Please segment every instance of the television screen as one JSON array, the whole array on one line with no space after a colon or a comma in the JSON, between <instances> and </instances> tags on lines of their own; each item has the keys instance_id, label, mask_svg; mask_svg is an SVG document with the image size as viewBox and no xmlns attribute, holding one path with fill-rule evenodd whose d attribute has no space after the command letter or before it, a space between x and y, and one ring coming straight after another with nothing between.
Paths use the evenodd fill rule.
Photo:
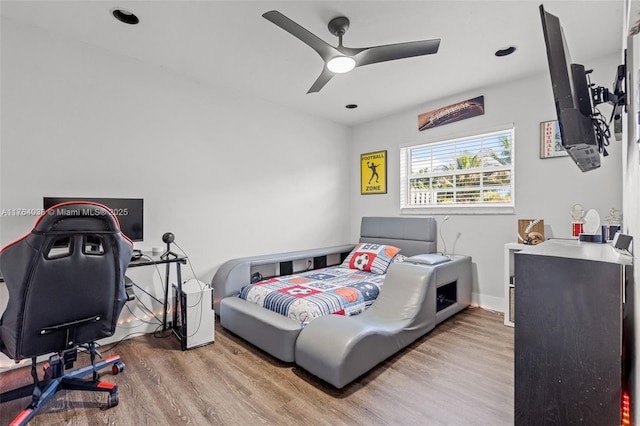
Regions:
<instances>
[{"instance_id":1,"label":"television screen","mask_svg":"<svg viewBox=\"0 0 640 426\"><path fill-rule=\"evenodd\" d=\"M87 201L100 203L108 207L116 216L120 224L121 230L127 237L134 241L143 241L143 199L123 198L106 198L84 197L44 197L43 202L43 206L45 210L59 203L74 201Z\"/></svg>"},{"instance_id":2,"label":"television screen","mask_svg":"<svg viewBox=\"0 0 640 426\"><path fill-rule=\"evenodd\" d=\"M569 155L583 172L600 167L600 155L601 147L598 141L594 125L592 99L586 72L583 65L572 63L560 22L557 17L545 11L541 4L540 11L550 74L562 144Z\"/></svg>"}]
</instances>

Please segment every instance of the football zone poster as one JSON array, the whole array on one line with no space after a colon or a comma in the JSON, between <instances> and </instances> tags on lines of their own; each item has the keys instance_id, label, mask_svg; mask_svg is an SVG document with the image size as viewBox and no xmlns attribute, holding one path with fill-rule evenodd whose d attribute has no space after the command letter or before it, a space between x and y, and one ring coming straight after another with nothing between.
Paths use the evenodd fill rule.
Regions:
<instances>
[{"instance_id":1,"label":"football zone poster","mask_svg":"<svg viewBox=\"0 0 640 426\"><path fill-rule=\"evenodd\" d=\"M387 178L386 180L387 172L386 168L387 160L387 150L361 154L361 194L387 194Z\"/></svg>"}]
</instances>

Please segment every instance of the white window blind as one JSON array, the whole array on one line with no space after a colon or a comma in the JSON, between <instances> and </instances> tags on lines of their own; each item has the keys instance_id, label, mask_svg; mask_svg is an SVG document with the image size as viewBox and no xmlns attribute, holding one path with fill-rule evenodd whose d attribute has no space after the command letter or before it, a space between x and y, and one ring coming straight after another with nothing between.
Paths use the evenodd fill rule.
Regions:
<instances>
[{"instance_id":1,"label":"white window blind","mask_svg":"<svg viewBox=\"0 0 640 426\"><path fill-rule=\"evenodd\" d=\"M514 208L514 176L513 151L514 133L512 129L451 140L411 146L401 148L401 209L408 209L459 209L508 207Z\"/></svg>"}]
</instances>

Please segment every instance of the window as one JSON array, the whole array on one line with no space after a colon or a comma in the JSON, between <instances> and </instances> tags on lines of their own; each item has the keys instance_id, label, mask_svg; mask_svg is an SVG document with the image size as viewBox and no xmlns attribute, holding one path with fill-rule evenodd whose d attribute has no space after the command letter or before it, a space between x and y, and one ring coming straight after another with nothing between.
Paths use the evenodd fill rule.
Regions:
<instances>
[{"instance_id":1,"label":"window","mask_svg":"<svg viewBox=\"0 0 640 426\"><path fill-rule=\"evenodd\" d=\"M514 178L513 151L514 131L511 129L463 138L406 147L401 148L401 208L403 213L466 212L513 212L514 205Z\"/></svg>"}]
</instances>

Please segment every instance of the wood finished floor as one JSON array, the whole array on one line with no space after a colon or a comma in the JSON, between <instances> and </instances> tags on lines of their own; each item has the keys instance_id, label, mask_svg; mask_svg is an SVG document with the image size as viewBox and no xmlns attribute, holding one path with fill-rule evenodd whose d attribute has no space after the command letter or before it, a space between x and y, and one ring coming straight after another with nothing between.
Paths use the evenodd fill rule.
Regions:
<instances>
[{"instance_id":1,"label":"wood finished floor","mask_svg":"<svg viewBox=\"0 0 640 426\"><path fill-rule=\"evenodd\" d=\"M513 425L514 384L513 365L514 328L504 327L502 315L471 307L444 322L434 330L343 389L338 391L294 365L280 362L216 325L216 340L213 344L183 353L174 337L158 338L148 335L126 340L104 356L119 354L126 365L125 371L117 376L106 373L103 380L116 382L119 386L120 404L105 411L106 393L60 391L29 424L38 425L300 425ZM31 382L29 367L0 374L0 392ZM29 398L0 404L0 425L6 425L29 403ZM88 357L79 354L79 362Z\"/></svg>"}]
</instances>

